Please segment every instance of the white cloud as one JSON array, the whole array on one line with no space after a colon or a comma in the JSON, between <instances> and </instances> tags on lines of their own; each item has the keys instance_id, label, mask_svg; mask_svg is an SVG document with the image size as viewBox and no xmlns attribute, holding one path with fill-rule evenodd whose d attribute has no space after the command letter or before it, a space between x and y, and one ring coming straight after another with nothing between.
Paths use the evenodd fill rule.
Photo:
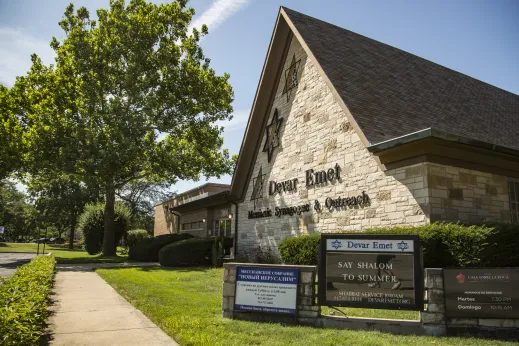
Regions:
<instances>
[{"instance_id":1,"label":"white cloud","mask_svg":"<svg viewBox=\"0 0 519 346\"><path fill-rule=\"evenodd\" d=\"M0 82L8 87L13 85L17 76L24 75L30 69L31 63L30 54L35 53L42 59L45 64L49 64L54 63L54 59L55 53L49 45L50 41L43 41L16 29L4 27L0 27Z\"/></svg>"},{"instance_id":2,"label":"white cloud","mask_svg":"<svg viewBox=\"0 0 519 346\"><path fill-rule=\"evenodd\" d=\"M235 13L243 7L248 4L249 0L215 0L210 7L206 10L190 24L189 31L191 31L193 27L200 29L204 23L208 26L210 32L218 27Z\"/></svg>"},{"instance_id":3,"label":"white cloud","mask_svg":"<svg viewBox=\"0 0 519 346\"><path fill-rule=\"evenodd\" d=\"M225 127L224 128L225 133L229 133L236 130L240 130L244 129L248 121L250 111L248 110L238 110L240 111L235 111L233 114L233 118L229 121L219 121L218 120L217 125Z\"/></svg>"}]
</instances>

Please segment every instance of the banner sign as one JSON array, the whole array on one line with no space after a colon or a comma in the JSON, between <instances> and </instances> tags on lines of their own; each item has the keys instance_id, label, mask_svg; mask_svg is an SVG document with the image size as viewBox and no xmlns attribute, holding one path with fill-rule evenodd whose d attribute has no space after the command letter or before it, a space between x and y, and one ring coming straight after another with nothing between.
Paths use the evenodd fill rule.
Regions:
<instances>
[{"instance_id":1,"label":"banner sign","mask_svg":"<svg viewBox=\"0 0 519 346\"><path fill-rule=\"evenodd\" d=\"M474 318L497 318L501 319L508 318L515 319L519 318L519 268L449 268L443 270L446 313L447 317Z\"/></svg>"},{"instance_id":2,"label":"banner sign","mask_svg":"<svg viewBox=\"0 0 519 346\"><path fill-rule=\"evenodd\" d=\"M319 263L319 300L321 305L369 308L413 310L423 310L423 273L418 236L410 235L323 234L322 233Z\"/></svg>"},{"instance_id":3,"label":"banner sign","mask_svg":"<svg viewBox=\"0 0 519 346\"><path fill-rule=\"evenodd\" d=\"M236 276L235 310L240 310L269 313L296 314L297 289L299 274L299 269L292 269L261 267L246 267L238 266Z\"/></svg>"}]
</instances>

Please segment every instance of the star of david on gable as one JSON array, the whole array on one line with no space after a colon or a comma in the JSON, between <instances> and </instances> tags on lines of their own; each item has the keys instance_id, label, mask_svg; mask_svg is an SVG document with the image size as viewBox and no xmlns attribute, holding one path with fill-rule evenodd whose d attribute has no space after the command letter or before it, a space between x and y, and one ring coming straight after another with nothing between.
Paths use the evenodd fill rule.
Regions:
<instances>
[{"instance_id":1,"label":"star of david on gable","mask_svg":"<svg viewBox=\"0 0 519 346\"><path fill-rule=\"evenodd\" d=\"M289 101L291 94L291 90L298 86L298 71L301 60L296 61L295 58L295 54L294 54L292 59L291 64L287 70L285 70L285 85L283 89L282 95L287 95L287 102Z\"/></svg>"},{"instance_id":2,"label":"star of david on gable","mask_svg":"<svg viewBox=\"0 0 519 346\"><path fill-rule=\"evenodd\" d=\"M260 167L260 168L257 175L253 180L253 190L251 196L251 201L254 201L254 209L256 209L256 207L257 203L261 201L263 197L263 186L266 174L262 174L262 167Z\"/></svg>"},{"instance_id":3,"label":"star of david on gable","mask_svg":"<svg viewBox=\"0 0 519 346\"><path fill-rule=\"evenodd\" d=\"M409 248L408 243L403 241L401 241L401 242L397 244L397 248L401 250L402 252Z\"/></svg>"},{"instance_id":4,"label":"star of david on gable","mask_svg":"<svg viewBox=\"0 0 519 346\"><path fill-rule=\"evenodd\" d=\"M336 239L336 240L331 243L333 248L337 249L336 250L342 247L342 242Z\"/></svg>"},{"instance_id":5,"label":"star of david on gable","mask_svg":"<svg viewBox=\"0 0 519 346\"><path fill-rule=\"evenodd\" d=\"M275 147L279 146L279 132L283 119L278 117L278 111L279 110L275 109L274 115L270 123L266 128L266 138L265 143L263 148L263 152L267 151L268 159L269 164Z\"/></svg>"}]
</instances>

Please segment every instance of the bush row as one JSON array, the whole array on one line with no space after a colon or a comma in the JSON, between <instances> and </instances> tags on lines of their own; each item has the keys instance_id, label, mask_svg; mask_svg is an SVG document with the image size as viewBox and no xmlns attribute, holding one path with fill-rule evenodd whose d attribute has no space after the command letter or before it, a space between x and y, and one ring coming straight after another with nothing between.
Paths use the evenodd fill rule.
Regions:
<instances>
[{"instance_id":1,"label":"bush row","mask_svg":"<svg viewBox=\"0 0 519 346\"><path fill-rule=\"evenodd\" d=\"M48 297L51 292L56 261L53 256L38 256L29 263L24 265L17 269L12 277L5 279L0 279L0 345L39 345L39 340L43 333L43 328L48 315L47 306Z\"/></svg>"},{"instance_id":2,"label":"bush row","mask_svg":"<svg viewBox=\"0 0 519 346\"><path fill-rule=\"evenodd\" d=\"M154 262L158 261L158 254L160 249L167 245L175 242L193 238L193 235L186 233L182 233L178 234L169 234L161 235L151 238L142 239L136 243L130 248L129 253L129 259L138 261L149 262Z\"/></svg>"},{"instance_id":3,"label":"bush row","mask_svg":"<svg viewBox=\"0 0 519 346\"><path fill-rule=\"evenodd\" d=\"M161 266L166 266L170 267L200 264L212 264L213 249L218 242L220 242L224 252L228 252L233 245L233 239L229 237L209 237L207 238L194 238L175 242L163 247L159 252L159 262Z\"/></svg>"},{"instance_id":4,"label":"bush row","mask_svg":"<svg viewBox=\"0 0 519 346\"><path fill-rule=\"evenodd\" d=\"M129 230L127 236L126 241L127 245L129 248L133 247L136 243L144 239L150 238L150 236L146 230L142 229L136 229L134 230Z\"/></svg>"},{"instance_id":5,"label":"bush row","mask_svg":"<svg viewBox=\"0 0 519 346\"><path fill-rule=\"evenodd\" d=\"M361 233L374 234L414 234L419 235L423 251L424 266L430 268L461 267L519 267L519 225L509 224L497 224L465 226L460 224L438 223L414 227L409 226L403 227L366 229ZM318 245L321 235L317 233L307 236L303 236L285 239L280 243L279 248L280 255L284 263L288 264L311 265L318 265Z\"/></svg>"}]
</instances>

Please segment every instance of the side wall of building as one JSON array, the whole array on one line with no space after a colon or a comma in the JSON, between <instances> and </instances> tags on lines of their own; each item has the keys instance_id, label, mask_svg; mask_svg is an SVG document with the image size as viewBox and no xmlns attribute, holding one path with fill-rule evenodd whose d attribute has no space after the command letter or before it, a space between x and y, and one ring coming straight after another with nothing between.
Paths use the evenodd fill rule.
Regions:
<instances>
[{"instance_id":1,"label":"side wall of building","mask_svg":"<svg viewBox=\"0 0 519 346\"><path fill-rule=\"evenodd\" d=\"M427 177L431 199L431 222L438 221L460 222L469 224L480 223L487 221L502 222L510 222L510 206L508 186L508 178L505 176L433 163L427 163Z\"/></svg>"},{"instance_id":2,"label":"side wall of building","mask_svg":"<svg viewBox=\"0 0 519 346\"><path fill-rule=\"evenodd\" d=\"M293 37L287 56L267 124L271 123L275 108L283 120L279 132L279 146L273 150L272 161L268 163L267 152L263 151L266 135L264 134L243 202L239 204L239 215L238 248L239 254L249 254L256 246L269 247L276 251L280 241L290 236L315 232L329 232L339 230L358 230L369 227L410 224L417 225L429 222L430 205L426 175L426 163L383 172L375 158L368 152L311 60L306 55L298 40ZM326 171L340 165L340 179L308 187L305 184L307 170ZM249 212L270 210L274 213L277 208L305 205L310 205L310 210L300 215L284 215L249 219ZM363 192L369 196L370 202L365 204L331 209L325 207L326 198L347 198L362 195ZM299 61L298 84L287 99L287 93L283 93L286 74L294 58ZM270 181L280 182L297 179L296 190L269 195ZM259 179L263 179L262 198L252 199L253 185ZM315 200L321 204L321 211L314 210Z\"/></svg>"}]
</instances>

